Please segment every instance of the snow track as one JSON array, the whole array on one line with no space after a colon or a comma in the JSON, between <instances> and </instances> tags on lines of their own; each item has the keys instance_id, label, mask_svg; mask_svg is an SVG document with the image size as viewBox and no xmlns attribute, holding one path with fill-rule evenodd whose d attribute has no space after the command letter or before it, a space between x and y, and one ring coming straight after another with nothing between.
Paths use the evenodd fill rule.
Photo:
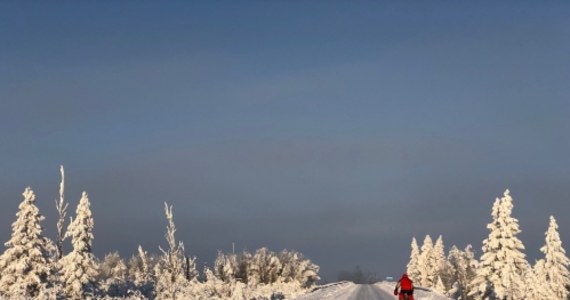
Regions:
<instances>
[{"instance_id":1,"label":"snow track","mask_svg":"<svg viewBox=\"0 0 570 300\"><path fill-rule=\"evenodd\" d=\"M375 285L360 285L358 291L357 295L356 293L356 298L349 298L355 300L364 299L387 300L396 299L393 295L384 290L380 289L379 286Z\"/></svg>"},{"instance_id":2,"label":"snow track","mask_svg":"<svg viewBox=\"0 0 570 300\"><path fill-rule=\"evenodd\" d=\"M330 299L341 300L391 300L396 299L394 296L382 289L377 285L359 285L351 283L345 283L328 287L321 289L309 294L301 296L294 299L301 300L325 300Z\"/></svg>"},{"instance_id":3,"label":"snow track","mask_svg":"<svg viewBox=\"0 0 570 300\"><path fill-rule=\"evenodd\" d=\"M388 282L366 285L360 285L346 282L344 283L334 284L325 286L311 293L295 298L297 300L393 300L398 298L391 294L396 283ZM417 289L415 295L415 300L447 300L450 299L430 291Z\"/></svg>"}]
</instances>

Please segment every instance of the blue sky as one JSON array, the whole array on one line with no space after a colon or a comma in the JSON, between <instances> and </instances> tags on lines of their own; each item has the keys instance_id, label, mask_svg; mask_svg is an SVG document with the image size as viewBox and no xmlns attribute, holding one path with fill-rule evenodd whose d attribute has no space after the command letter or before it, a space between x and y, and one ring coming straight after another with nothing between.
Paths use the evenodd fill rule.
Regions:
<instances>
[{"instance_id":1,"label":"blue sky","mask_svg":"<svg viewBox=\"0 0 570 300\"><path fill-rule=\"evenodd\" d=\"M332 280L341 269L351 269L357 264L382 276L400 273L408 259L411 236L443 235L447 245L481 247L494 198L510 187L530 260L537 257L550 214L557 216L563 240L570 240L570 222L566 215L570 193L569 85L570 71L570 5L566 3L433 1L387 2L299 2L238 1L153 3L135 2L0 3L0 200L0 240L7 240L23 187L30 185L38 195L38 204L47 218L44 225L49 236L55 228L53 201L57 196L59 164L64 164L67 172L67 197L74 209L83 189L90 193L96 226L94 249L99 256L116 249L128 257L140 243L151 252L163 243L164 219L162 202L172 202L179 235L190 253L210 262L218 249L228 251L234 241L239 249L268 246L272 249L295 248L322 266L324 278Z\"/></svg>"}]
</instances>

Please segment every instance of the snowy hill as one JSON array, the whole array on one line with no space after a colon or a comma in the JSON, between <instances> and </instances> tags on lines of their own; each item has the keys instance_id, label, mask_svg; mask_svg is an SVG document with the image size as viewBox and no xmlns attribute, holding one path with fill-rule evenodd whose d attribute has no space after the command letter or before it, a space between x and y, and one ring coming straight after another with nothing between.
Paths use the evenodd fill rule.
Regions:
<instances>
[{"instance_id":1,"label":"snowy hill","mask_svg":"<svg viewBox=\"0 0 570 300\"><path fill-rule=\"evenodd\" d=\"M398 299L392 294L395 284L394 282L383 282L371 285L361 285L348 282L339 282L341 283L330 284L319 288L308 294L295 298L295 300L389 300ZM450 299L440 294L426 290L417 289L414 298L417 300L446 300Z\"/></svg>"}]
</instances>

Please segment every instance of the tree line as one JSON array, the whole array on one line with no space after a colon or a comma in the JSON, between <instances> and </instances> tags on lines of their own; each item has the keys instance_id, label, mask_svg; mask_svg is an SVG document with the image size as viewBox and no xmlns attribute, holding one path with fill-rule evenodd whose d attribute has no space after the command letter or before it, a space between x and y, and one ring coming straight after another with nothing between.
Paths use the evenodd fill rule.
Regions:
<instances>
[{"instance_id":1,"label":"tree line","mask_svg":"<svg viewBox=\"0 0 570 300\"><path fill-rule=\"evenodd\" d=\"M441 235L434 244L430 236L426 236L420 249L415 238L412 239L410 260L407 266L407 273L414 281L416 285L433 289L454 299L477 300L481 299L496 300L510 300L531 299L535 300L568 299L570 286L570 273L568 269L570 262L562 245L555 217L551 216L548 228L545 234L545 245L539 249L545 256L531 265L526 259L524 252L525 248L522 242L517 236L521 231L517 219L512 217L513 199L507 189L502 198L496 198L491 211L492 220L487 226L489 234L483 243L481 256L477 260L473 247L469 244L463 251L453 245L446 256Z\"/></svg>"},{"instance_id":2,"label":"tree line","mask_svg":"<svg viewBox=\"0 0 570 300\"><path fill-rule=\"evenodd\" d=\"M166 249L159 247L160 252L150 254L139 246L138 253L128 260L121 258L117 252L108 254L101 260L97 259L92 252L94 222L88 194L83 192L73 217L65 229L68 204L64 199L64 170L61 166L60 198L55 202L58 213L56 241L44 236L41 223L44 219L35 203L36 197L32 189L26 188L14 222L10 239L5 244L5 250L0 256L0 298L5 299L166 299L253 299L257 300L274 299L303 294L319 281L319 267L297 251L284 250L277 253L263 247L253 253L246 252L227 254L219 252L212 269L206 267L202 272L198 271L195 264L196 258L186 255L183 242L177 240L172 206L165 203L164 211L167 221L165 237L168 245ZM63 245L68 238L73 250L64 254Z\"/></svg>"}]
</instances>

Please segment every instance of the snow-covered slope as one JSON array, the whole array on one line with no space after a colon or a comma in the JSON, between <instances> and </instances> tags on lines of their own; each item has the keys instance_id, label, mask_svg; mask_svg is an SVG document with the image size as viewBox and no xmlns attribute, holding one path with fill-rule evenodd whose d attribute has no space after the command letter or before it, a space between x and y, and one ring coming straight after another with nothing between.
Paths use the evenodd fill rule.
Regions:
<instances>
[{"instance_id":1,"label":"snow-covered slope","mask_svg":"<svg viewBox=\"0 0 570 300\"><path fill-rule=\"evenodd\" d=\"M349 282L342 282L338 283L335 283L322 286L312 292L301 296L294 299L301 300L306 300L329 299L350 299L349 297L357 286L356 284Z\"/></svg>"},{"instance_id":2,"label":"snow-covered slope","mask_svg":"<svg viewBox=\"0 0 570 300\"><path fill-rule=\"evenodd\" d=\"M391 300L398 299L392 293L395 283L391 282L383 282L372 285L359 285L347 282L333 284L323 286L312 292L294 299L299 300ZM447 300L450 299L437 293L426 290L418 289L415 292L415 300Z\"/></svg>"}]
</instances>

